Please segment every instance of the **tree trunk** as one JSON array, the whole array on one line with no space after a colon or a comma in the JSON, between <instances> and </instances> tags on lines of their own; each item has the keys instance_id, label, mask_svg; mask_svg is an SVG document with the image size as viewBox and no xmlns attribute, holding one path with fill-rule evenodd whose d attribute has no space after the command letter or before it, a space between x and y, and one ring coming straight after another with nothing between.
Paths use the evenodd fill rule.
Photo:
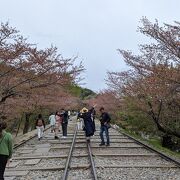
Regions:
<instances>
[{"instance_id":1,"label":"tree trunk","mask_svg":"<svg viewBox=\"0 0 180 180\"><path fill-rule=\"evenodd\" d=\"M149 115L151 116L159 131L163 132L164 134L176 136L176 137L180 138L180 133L167 128L168 127L166 127L159 123L159 119L162 108L162 101L161 101L159 106L158 115L155 114L157 113L154 113L151 102L148 101L148 104L150 108L150 112L149 110L148 115Z\"/></svg>"},{"instance_id":2,"label":"tree trunk","mask_svg":"<svg viewBox=\"0 0 180 180\"><path fill-rule=\"evenodd\" d=\"M31 113L25 113L25 122L23 132L23 134L27 133L29 128L30 122L29 124Z\"/></svg>"},{"instance_id":3,"label":"tree trunk","mask_svg":"<svg viewBox=\"0 0 180 180\"><path fill-rule=\"evenodd\" d=\"M23 116L21 116L21 118L19 122L18 128L16 132L16 138L19 132L20 128L23 118Z\"/></svg>"}]
</instances>

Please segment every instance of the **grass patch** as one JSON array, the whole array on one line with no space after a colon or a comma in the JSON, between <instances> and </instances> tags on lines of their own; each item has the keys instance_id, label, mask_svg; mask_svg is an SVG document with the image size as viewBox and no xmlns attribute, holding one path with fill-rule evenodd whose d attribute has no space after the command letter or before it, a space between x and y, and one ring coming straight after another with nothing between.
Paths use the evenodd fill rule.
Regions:
<instances>
[{"instance_id":1,"label":"grass patch","mask_svg":"<svg viewBox=\"0 0 180 180\"><path fill-rule=\"evenodd\" d=\"M161 146L161 141L158 139L152 138L147 141L148 143L148 144L152 145L155 149L159 150L164 153L169 155L172 156L179 158L180 158L180 152L176 152L169 149Z\"/></svg>"}]
</instances>

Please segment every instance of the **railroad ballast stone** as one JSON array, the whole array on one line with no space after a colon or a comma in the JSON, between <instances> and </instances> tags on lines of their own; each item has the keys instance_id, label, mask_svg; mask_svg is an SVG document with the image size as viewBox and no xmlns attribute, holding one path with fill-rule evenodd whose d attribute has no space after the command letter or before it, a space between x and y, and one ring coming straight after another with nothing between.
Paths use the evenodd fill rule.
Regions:
<instances>
[{"instance_id":1,"label":"railroad ballast stone","mask_svg":"<svg viewBox=\"0 0 180 180\"><path fill-rule=\"evenodd\" d=\"M162 180L179 180L180 174L180 173L179 169L163 168L124 168L97 168L97 170L98 180L102 180L106 179L111 180L130 180L134 179L141 180L155 180L153 179Z\"/></svg>"}]
</instances>

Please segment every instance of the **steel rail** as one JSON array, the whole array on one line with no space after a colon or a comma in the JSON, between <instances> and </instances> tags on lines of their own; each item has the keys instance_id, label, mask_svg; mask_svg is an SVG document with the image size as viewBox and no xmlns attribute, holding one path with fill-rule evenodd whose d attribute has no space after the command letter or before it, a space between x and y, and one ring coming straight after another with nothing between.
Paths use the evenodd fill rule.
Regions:
<instances>
[{"instance_id":1,"label":"steel rail","mask_svg":"<svg viewBox=\"0 0 180 180\"><path fill-rule=\"evenodd\" d=\"M90 142L87 142L87 146L90 160L91 164L92 172L94 179L95 180L97 180L97 175L95 167L95 163L94 163L91 149Z\"/></svg>"},{"instance_id":2,"label":"steel rail","mask_svg":"<svg viewBox=\"0 0 180 180\"><path fill-rule=\"evenodd\" d=\"M76 138L77 132L77 125L76 125L73 139L72 143L68 156L65 167L63 176L62 180L67 180L68 175L68 171L71 159L74 146Z\"/></svg>"},{"instance_id":3,"label":"steel rail","mask_svg":"<svg viewBox=\"0 0 180 180\"><path fill-rule=\"evenodd\" d=\"M122 134L133 140L138 144L141 145L147 149L158 154L158 155L164 159L165 159L172 162L178 167L180 167L180 162L179 162L172 158L157 150L146 144L142 142L127 134L123 132L121 132ZM116 128L115 130L117 130Z\"/></svg>"}]
</instances>

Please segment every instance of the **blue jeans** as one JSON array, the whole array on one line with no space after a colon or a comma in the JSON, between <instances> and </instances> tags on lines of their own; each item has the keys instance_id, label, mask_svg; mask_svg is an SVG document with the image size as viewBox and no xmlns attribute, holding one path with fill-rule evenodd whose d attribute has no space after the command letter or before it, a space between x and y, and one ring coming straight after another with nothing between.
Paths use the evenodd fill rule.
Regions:
<instances>
[{"instance_id":1,"label":"blue jeans","mask_svg":"<svg viewBox=\"0 0 180 180\"><path fill-rule=\"evenodd\" d=\"M108 129L105 125L101 125L100 129L100 133L101 143L104 144L105 143L104 140L103 133L104 131L106 136L107 142L107 144L111 143L109 141L109 134Z\"/></svg>"}]
</instances>

